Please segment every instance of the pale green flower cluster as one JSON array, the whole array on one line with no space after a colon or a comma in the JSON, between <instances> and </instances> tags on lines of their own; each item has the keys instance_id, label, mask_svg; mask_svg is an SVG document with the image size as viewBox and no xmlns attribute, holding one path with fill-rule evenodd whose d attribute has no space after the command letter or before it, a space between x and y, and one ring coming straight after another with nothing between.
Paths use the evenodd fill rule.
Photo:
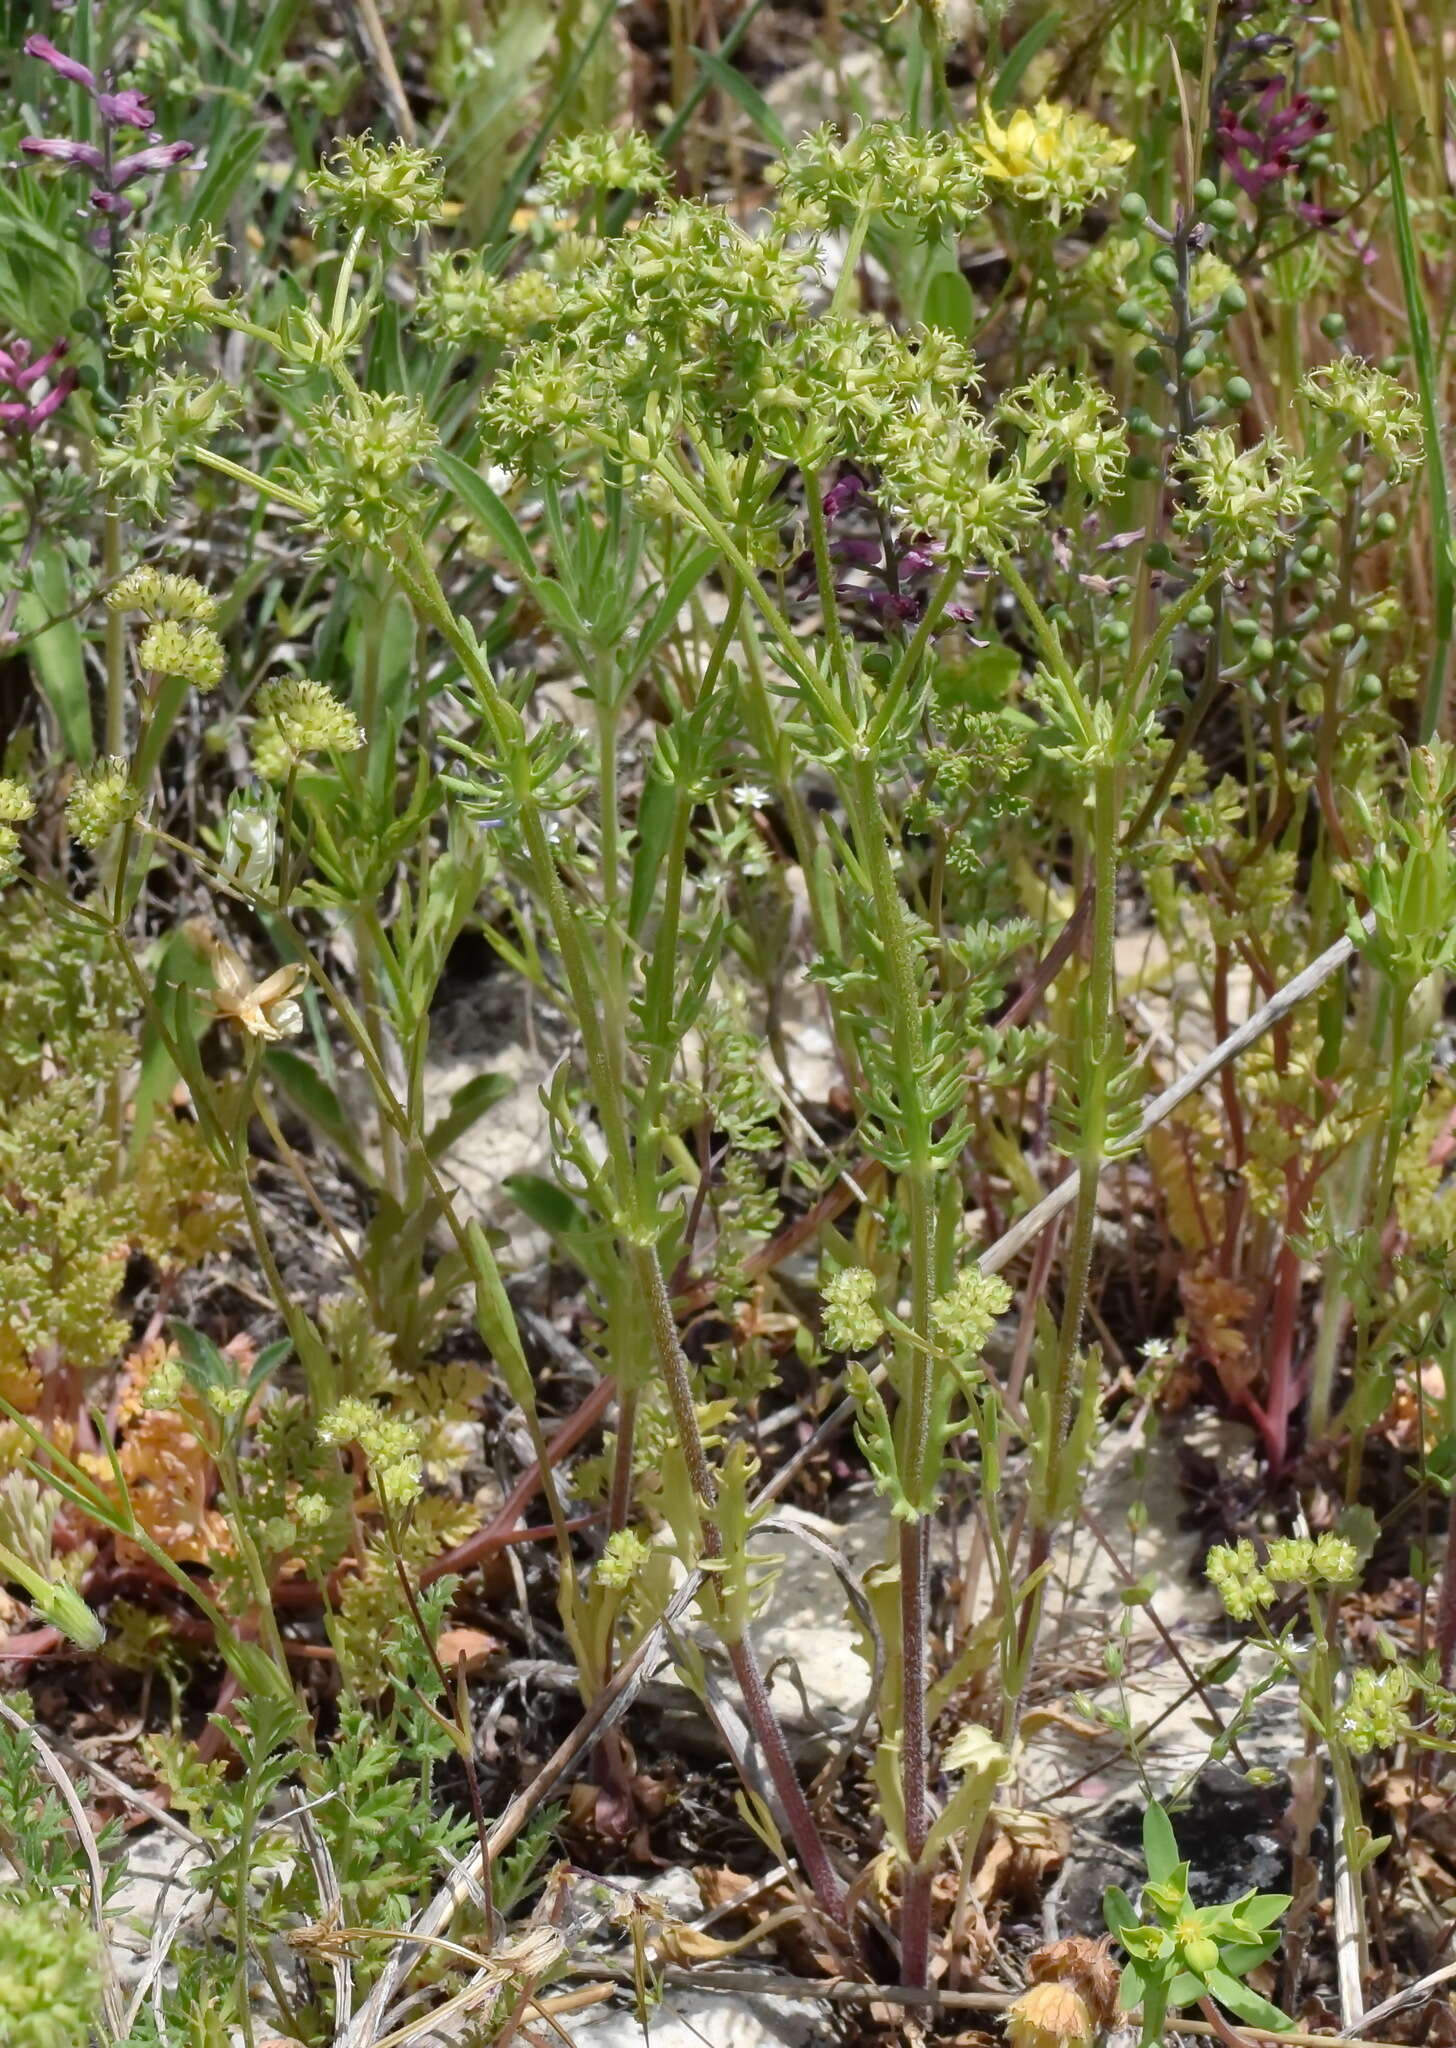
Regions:
<instances>
[{"instance_id":1,"label":"pale green flower cluster","mask_svg":"<svg viewBox=\"0 0 1456 2048\"><path fill-rule=\"evenodd\" d=\"M823 1284L825 1340L832 1350L843 1352L863 1351L874 1345L884 1332L885 1324L875 1299L875 1277L869 1270L861 1267L845 1267L832 1274Z\"/></svg>"},{"instance_id":2,"label":"pale green flower cluster","mask_svg":"<svg viewBox=\"0 0 1456 2048\"><path fill-rule=\"evenodd\" d=\"M597 1582L608 1590L620 1592L628 1590L646 1567L650 1554L650 1546L646 1538L638 1532L630 1529L622 1529L612 1533L605 1544L595 1575Z\"/></svg>"},{"instance_id":3,"label":"pale green flower cluster","mask_svg":"<svg viewBox=\"0 0 1456 2048\"><path fill-rule=\"evenodd\" d=\"M0 1917L0 2038L11 2048L71 2048L90 2039L97 2012L101 1979L96 1938L82 1914L53 1899L12 1897Z\"/></svg>"},{"instance_id":4,"label":"pale green flower cluster","mask_svg":"<svg viewBox=\"0 0 1456 2048\"><path fill-rule=\"evenodd\" d=\"M236 411L240 398L220 379L208 379L183 373L158 376L126 403L116 421L113 439L98 450L98 475L105 489L117 492L155 516L168 500L180 459L201 442L209 439Z\"/></svg>"},{"instance_id":5,"label":"pale green flower cluster","mask_svg":"<svg viewBox=\"0 0 1456 2048\"><path fill-rule=\"evenodd\" d=\"M853 224L862 214L923 233L928 238L960 234L986 203L978 140L968 128L917 134L898 121L877 121L857 127L845 138L829 123L807 135L766 173L779 188L778 224L791 231L813 233Z\"/></svg>"},{"instance_id":6,"label":"pale green flower cluster","mask_svg":"<svg viewBox=\"0 0 1456 2048\"><path fill-rule=\"evenodd\" d=\"M606 130L579 134L556 142L544 156L538 185L544 199L553 206L569 206L587 195L620 192L657 192L667 183L667 166L648 138L638 130Z\"/></svg>"},{"instance_id":7,"label":"pale green flower cluster","mask_svg":"<svg viewBox=\"0 0 1456 2048\"><path fill-rule=\"evenodd\" d=\"M1258 1610L1272 1604L1275 1598L1274 1584L1262 1570L1252 1542L1242 1538L1236 1546L1215 1546L1210 1550L1205 1566L1205 1572L1231 1618L1240 1621L1252 1619Z\"/></svg>"},{"instance_id":8,"label":"pale green flower cluster","mask_svg":"<svg viewBox=\"0 0 1456 2048\"><path fill-rule=\"evenodd\" d=\"M108 609L121 614L138 614L150 620L166 619L210 626L217 624L218 601L205 587L191 577L142 567L123 575L106 593L105 602Z\"/></svg>"},{"instance_id":9,"label":"pale green flower cluster","mask_svg":"<svg viewBox=\"0 0 1456 2048\"><path fill-rule=\"evenodd\" d=\"M310 182L311 196L320 218L337 221L346 234L389 241L417 233L440 219L445 196L439 160L426 151L399 141L383 147L368 136L346 136L328 163L319 166Z\"/></svg>"},{"instance_id":10,"label":"pale green flower cluster","mask_svg":"<svg viewBox=\"0 0 1456 2048\"><path fill-rule=\"evenodd\" d=\"M183 680L205 694L215 688L221 679L224 666L224 651L217 633L208 625L190 625L175 619L161 619L150 625L140 641L137 652L138 666L155 677Z\"/></svg>"},{"instance_id":11,"label":"pale green flower cluster","mask_svg":"<svg viewBox=\"0 0 1456 2048\"><path fill-rule=\"evenodd\" d=\"M1220 553L1243 554L1251 544L1274 537L1283 522L1298 519L1309 499L1308 465L1292 456L1276 434L1268 434L1248 448L1241 448L1231 426L1209 428L1195 435L1174 466L1191 488L1195 503L1177 516L1180 529L1206 528Z\"/></svg>"},{"instance_id":12,"label":"pale green flower cluster","mask_svg":"<svg viewBox=\"0 0 1456 2048\"><path fill-rule=\"evenodd\" d=\"M314 521L332 540L355 546L386 548L393 536L418 519L424 503L416 472L435 450L437 435L420 403L395 394L362 392L327 400L313 410L308 419L308 459L298 474L298 487L309 497Z\"/></svg>"},{"instance_id":13,"label":"pale green flower cluster","mask_svg":"<svg viewBox=\"0 0 1456 2048\"><path fill-rule=\"evenodd\" d=\"M1338 1729L1346 1744L1356 1755L1391 1748L1411 1734L1412 1720L1409 1705L1414 1689L1414 1675L1403 1665L1392 1664L1378 1670L1367 1666L1357 1667L1352 1676L1349 1695L1337 1715Z\"/></svg>"},{"instance_id":14,"label":"pale green flower cluster","mask_svg":"<svg viewBox=\"0 0 1456 2048\"><path fill-rule=\"evenodd\" d=\"M1419 464L1422 448L1421 414L1415 398L1393 377L1376 366L1351 354L1342 354L1305 375L1299 387L1302 395L1315 407L1340 421L1350 435L1362 435L1397 480L1407 475Z\"/></svg>"},{"instance_id":15,"label":"pale green flower cluster","mask_svg":"<svg viewBox=\"0 0 1456 2048\"><path fill-rule=\"evenodd\" d=\"M193 328L211 326L221 304L217 296L219 238L204 229L194 234L182 227L169 235L158 232L137 236L125 244L108 313L112 326L133 329L129 347L143 362L155 363L165 350Z\"/></svg>"},{"instance_id":16,"label":"pale green flower cluster","mask_svg":"<svg viewBox=\"0 0 1456 2048\"><path fill-rule=\"evenodd\" d=\"M319 1419L319 1439L328 1446L357 1445L368 1461L372 1483L381 1500L392 1509L407 1507L424 1491L419 1426L360 1396L346 1396Z\"/></svg>"},{"instance_id":17,"label":"pale green flower cluster","mask_svg":"<svg viewBox=\"0 0 1456 2048\"><path fill-rule=\"evenodd\" d=\"M1274 1603L1276 1585L1325 1590L1356 1583L1360 1557L1353 1542L1330 1531L1316 1539L1283 1537L1269 1542L1266 1561L1261 1565L1252 1542L1244 1538L1235 1546L1214 1546L1204 1566L1231 1619L1250 1620L1258 1610Z\"/></svg>"},{"instance_id":18,"label":"pale green flower cluster","mask_svg":"<svg viewBox=\"0 0 1456 2048\"><path fill-rule=\"evenodd\" d=\"M999 1317L1005 1313L1012 1299L1010 1287L1000 1275L984 1273L979 1265L973 1264L960 1271L949 1292L935 1301L931 1309L931 1323L951 1349L959 1354L975 1355L981 1352Z\"/></svg>"},{"instance_id":19,"label":"pale green flower cluster","mask_svg":"<svg viewBox=\"0 0 1456 2048\"><path fill-rule=\"evenodd\" d=\"M34 815L34 801L27 787L16 778L0 777L0 889L9 884L19 870L20 838L14 827Z\"/></svg>"},{"instance_id":20,"label":"pale green flower cluster","mask_svg":"<svg viewBox=\"0 0 1456 2048\"><path fill-rule=\"evenodd\" d=\"M1005 396L996 410L1000 419L1026 436L1020 463L1028 480L1041 484L1060 468L1094 499L1115 493L1121 483L1128 456L1126 428L1104 390L1064 371L1046 370Z\"/></svg>"},{"instance_id":21,"label":"pale green flower cluster","mask_svg":"<svg viewBox=\"0 0 1456 2048\"><path fill-rule=\"evenodd\" d=\"M131 781L129 764L123 757L111 756L100 760L80 772L66 802L65 811L68 829L79 844L90 849L101 845L118 826L137 815L141 806L141 793Z\"/></svg>"},{"instance_id":22,"label":"pale green flower cluster","mask_svg":"<svg viewBox=\"0 0 1456 2048\"><path fill-rule=\"evenodd\" d=\"M504 278L492 273L486 258L477 252L445 252L432 259L419 310L419 325L426 338L456 348L477 346L483 341L519 341L535 327L551 321L559 311L560 295L552 277L543 270L529 267Z\"/></svg>"},{"instance_id":23,"label":"pale green flower cluster","mask_svg":"<svg viewBox=\"0 0 1456 2048\"><path fill-rule=\"evenodd\" d=\"M354 751L364 744L364 731L353 715L324 683L310 678L282 678L263 685L258 694L259 715L253 733L254 761L260 773L269 781L282 781L305 754Z\"/></svg>"}]
</instances>

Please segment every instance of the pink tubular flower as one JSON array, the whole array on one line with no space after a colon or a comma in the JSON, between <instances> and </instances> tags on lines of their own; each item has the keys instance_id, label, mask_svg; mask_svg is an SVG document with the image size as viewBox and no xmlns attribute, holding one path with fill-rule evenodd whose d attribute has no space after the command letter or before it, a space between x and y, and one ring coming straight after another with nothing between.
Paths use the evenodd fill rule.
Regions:
<instances>
[{"instance_id":1,"label":"pink tubular flower","mask_svg":"<svg viewBox=\"0 0 1456 2048\"><path fill-rule=\"evenodd\" d=\"M117 93L97 92L96 103L102 118L114 127L126 127L145 132L155 125L155 114L142 94L134 89L127 89Z\"/></svg>"},{"instance_id":2,"label":"pink tubular flower","mask_svg":"<svg viewBox=\"0 0 1456 2048\"><path fill-rule=\"evenodd\" d=\"M24 137L19 145L23 152L84 169L98 175L105 169L103 152L91 145L68 139L43 137Z\"/></svg>"},{"instance_id":3,"label":"pink tubular flower","mask_svg":"<svg viewBox=\"0 0 1456 2048\"><path fill-rule=\"evenodd\" d=\"M66 352L68 344L63 340L56 343L41 357L32 362L30 345L22 339L0 347L0 392L14 392L18 396L0 398L0 429L29 434L57 412L76 385L76 372L65 369L39 398L31 396L32 387L49 376Z\"/></svg>"},{"instance_id":4,"label":"pink tubular flower","mask_svg":"<svg viewBox=\"0 0 1456 2048\"><path fill-rule=\"evenodd\" d=\"M172 143L153 145L117 161L112 169L110 190L119 191L139 178L165 172L195 154L195 146L186 140Z\"/></svg>"},{"instance_id":5,"label":"pink tubular flower","mask_svg":"<svg viewBox=\"0 0 1456 2048\"><path fill-rule=\"evenodd\" d=\"M23 46L26 54L42 61L68 82L78 84L94 95L96 91L96 81L94 75L87 66L65 55L44 35L37 33L28 37Z\"/></svg>"},{"instance_id":6,"label":"pink tubular flower","mask_svg":"<svg viewBox=\"0 0 1456 2048\"><path fill-rule=\"evenodd\" d=\"M105 136L105 148L72 138L41 136L25 137L19 146L24 153L83 171L96 182L90 194L91 206L109 223L92 238L97 248L114 252L120 227L136 209L135 202L122 196L126 188L140 179L164 174L194 154L194 145L184 142L153 144L118 159L111 158L111 142L117 131L127 129L146 134L153 129L156 117L144 94L133 88L111 91L109 72L99 81L89 67L63 54L44 35L29 36L24 49L67 81L82 87L94 102Z\"/></svg>"}]
</instances>

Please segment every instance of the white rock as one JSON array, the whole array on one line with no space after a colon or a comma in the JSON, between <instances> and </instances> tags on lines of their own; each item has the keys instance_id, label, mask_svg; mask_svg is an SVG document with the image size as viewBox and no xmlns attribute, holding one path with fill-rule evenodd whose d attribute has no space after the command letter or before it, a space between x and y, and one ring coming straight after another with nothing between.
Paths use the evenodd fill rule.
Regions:
<instances>
[{"instance_id":1,"label":"white rock","mask_svg":"<svg viewBox=\"0 0 1456 2048\"><path fill-rule=\"evenodd\" d=\"M649 2016L644 2038L655 2048L807 2048L807 2044L829 2038L829 2012L821 2002L764 1996L749 1997L675 1991L669 1986L659 2007ZM570 2018L571 2036L578 2048L642 2048L645 2029L629 2005Z\"/></svg>"}]
</instances>

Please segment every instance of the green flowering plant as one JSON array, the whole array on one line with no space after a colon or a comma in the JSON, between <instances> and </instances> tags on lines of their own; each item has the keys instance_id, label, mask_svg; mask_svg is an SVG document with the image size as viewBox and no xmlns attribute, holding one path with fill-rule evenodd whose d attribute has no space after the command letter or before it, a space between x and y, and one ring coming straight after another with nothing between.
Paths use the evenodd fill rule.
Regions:
<instances>
[{"instance_id":1,"label":"green flowering plant","mask_svg":"<svg viewBox=\"0 0 1456 2048\"><path fill-rule=\"evenodd\" d=\"M1127 1956L1117 1999L1123 2011L1140 2012L1143 2048L1162 2040L1170 2016L1189 2007L1222 2008L1248 2024L1278 2033L1293 2024L1286 2015L1242 1980L1277 1951L1280 1939L1276 1925L1292 1904L1290 1895L1252 1892L1227 1905L1195 1907L1188 1893L1189 1863L1181 1859L1173 1826L1163 1806L1150 1801L1144 1816L1143 1843L1147 1874L1138 1909L1119 1886L1106 1889L1102 1906L1107 1927Z\"/></svg>"}]
</instances>

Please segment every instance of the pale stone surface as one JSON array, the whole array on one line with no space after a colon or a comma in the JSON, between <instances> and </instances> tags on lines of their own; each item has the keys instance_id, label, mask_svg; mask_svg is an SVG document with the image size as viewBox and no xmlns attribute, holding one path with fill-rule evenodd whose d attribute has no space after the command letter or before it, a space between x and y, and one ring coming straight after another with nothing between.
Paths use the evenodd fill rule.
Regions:
<instances>
[{"instance_id":1,"label":"pale stone surface","mask_svg":"<svg viewBox=\"0 0 1456 2048\"><path fill-rule=\"evenodd\" d=\"M678 1992L669 1987L659 2008L649 2017L645 2037L651 2048L808 2048L808 2044L830 2039L828 2009L821 2003L780 1998ZM571 2036L579 2048L642 2048L645 2033L641 2023L628 2006L570 2019Z\"/></svg>"}]
</instances>

